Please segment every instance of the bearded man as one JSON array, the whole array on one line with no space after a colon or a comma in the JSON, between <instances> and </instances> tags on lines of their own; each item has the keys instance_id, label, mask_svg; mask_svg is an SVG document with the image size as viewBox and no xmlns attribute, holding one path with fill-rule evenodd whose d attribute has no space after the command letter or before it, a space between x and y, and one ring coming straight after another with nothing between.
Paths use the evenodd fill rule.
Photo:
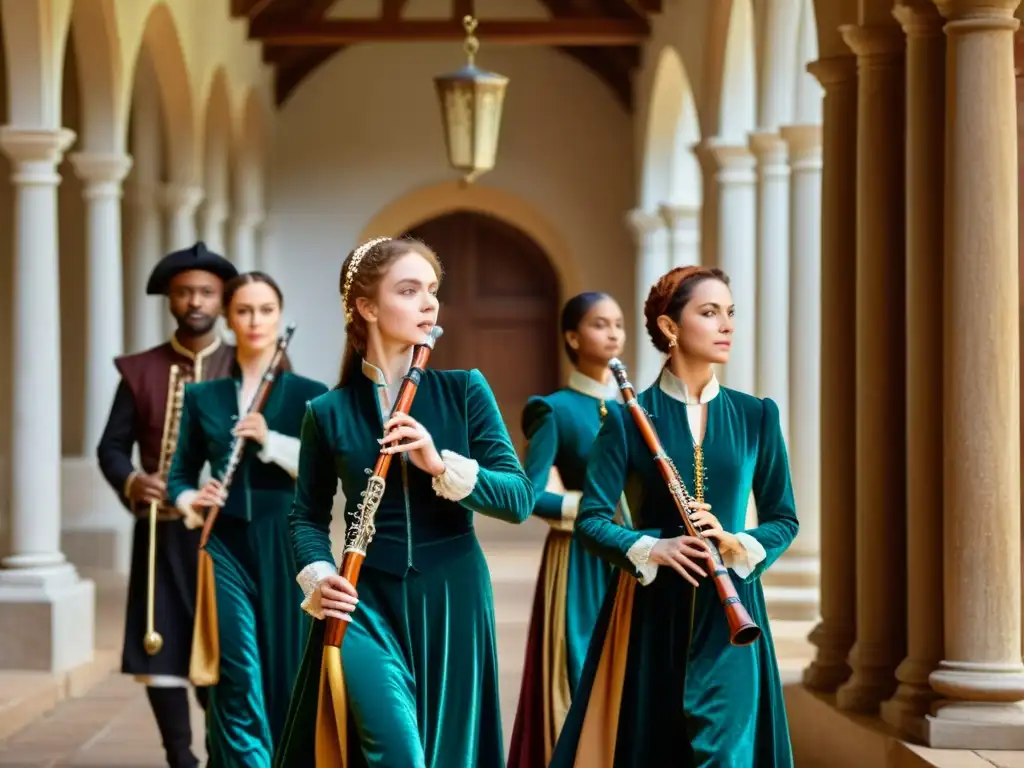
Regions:
<instances>
[{"instance_id":1,"label":"bearded man","mask_svg":"<svg viewBox=\"0 0 1024 768\"><path fill-rule=\"evenodd\" d=\"M155 267L147 284L147 295L165 295L178 328L167 342L142 352L119 357L114 361L121 377L105 430L96 450L102 474L135 519L121 670L147 687L147 695L161 735L168 764L171 768L193 768L199 764L191 748L192 738L189 715L188 678L193 633L200 530L186 530L180 514L165 496L166 472L175 447L181 390L185 383L229 376L236 350L221 340L216 324L222 312L223 284L238 273L234 265L199 242L191 248L166 255ZM157 505L154 581L154 627L163 644L146 643L150 537L149 516L152 503ZM197 700L205 707L205 689L196 689ZM177 367L177 383L172 391L172 367ZM138 445L139 465L133 460L133 448Z\"/></svg>"}]
</instances>

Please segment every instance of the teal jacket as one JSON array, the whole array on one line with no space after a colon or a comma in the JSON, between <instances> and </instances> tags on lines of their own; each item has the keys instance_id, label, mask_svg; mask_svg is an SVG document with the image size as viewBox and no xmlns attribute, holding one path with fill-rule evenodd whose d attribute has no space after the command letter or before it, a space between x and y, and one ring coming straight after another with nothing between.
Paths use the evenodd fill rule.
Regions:
<instances>
[{"instance_id":1,"label":"teal jacket","mask_svg":"<svg viewBox=\"0 0 1024 768\"><path fill-rule=\"evenodd\" d=\"M409 414L429 431L443 459L448 452L476 461L480 469L470 493L458 501L443 498L434 491L431 477L397 455L390 465L383 497L375 519L375 534L366 554L365 566L403 577L412 570L425 571L476 545L472 513L477 512L517 524L528 518L535 501L533 488L521 467L489 385L480 371L443 371L427 369L420 383ZM317 561L334 562L329 535L332 507L339 480L345 497L346 524L350 523L378 456L384 426L376 383L358 371L347 384L310 402L302 425L297 487L290 520L297 566L300 570Z\"/></svg>"}]
</instances>

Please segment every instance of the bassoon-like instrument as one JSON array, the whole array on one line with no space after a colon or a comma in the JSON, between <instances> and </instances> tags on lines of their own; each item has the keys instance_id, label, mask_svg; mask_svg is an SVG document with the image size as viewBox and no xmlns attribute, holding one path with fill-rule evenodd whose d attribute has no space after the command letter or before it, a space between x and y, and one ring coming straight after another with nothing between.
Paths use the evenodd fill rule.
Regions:
<instances>
[{"instance_id":1,"label":"bassoon-like instrument","mask_svg":"<svg viewBox=\"0 0 1024 768\"><path fill-rule=\"evenodd\" d=\"M626 367L615 357L608 363L623 394L623 398L659 469L682 519L688 535L703 542L711 554L711 560L704 560L704 566L707 574L713 581L728 621L731 644L735 646L749 645L759 639L762 633L743 605L715 542L705 537L698 526L691 519L692 507L697 501L689 492L673 461L664 450L656 431L647 414L637 400L635 389L628 379Z\"/></svg>"},{"instance_id":2,"label":"bassoon-like instrument","mask_svg":"<svg viewBox=\"0 0 1024 768\"><path fill-rule=\"evenodd\" d=\"M214 570L212 560L206 548L214 524L222 507L216 506L209 509L204 521L199 546L199 565L197 579L196 614L189 676L192 683L199 687L215 685L219 680L219 634L217 621ZM288 325L278 341L276 350L266 369L244 415L261 412L280 371L288 346L296 328L294 323ZM228 463L219 481L225 494L229 489L236 471L242 460L247 438L237 435L233 441Z\"/></svg>"},{"instance_id":3,"label":"bassoon-like instrument","mask_svg":"<svg viewBox=\"0 0 1024 768\"><path fill-rule=\"evenodd\" d=\"M340 650L349 622L327 616L324 637L317 729L316 765L336 768L344 763L347 712L344 703L344 689ZM357 584L366 553L375 533L375 516L383 498L388 470L395 454L384 452L386 445L379 454L353 518L346 528L346 540L340 573L353 587ZM443 329L435 324L422 343L415 345L411 366L401 383L391 414L403 413L408 414L436 341L443 335Z\"/></svg>"}]
</instances>

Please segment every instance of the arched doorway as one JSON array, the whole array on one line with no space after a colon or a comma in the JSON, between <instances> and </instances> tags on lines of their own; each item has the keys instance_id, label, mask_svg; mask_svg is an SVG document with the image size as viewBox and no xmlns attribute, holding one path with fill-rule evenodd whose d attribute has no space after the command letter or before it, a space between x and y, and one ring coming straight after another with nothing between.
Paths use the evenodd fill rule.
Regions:
<instances>
[{"instance_id":1,"label":"arched doorway","mask_svg":"<svg viewBox=\"0 0 1024 768\"><path fill-rule=\"evenodd\" d=\"M528 396L547 393L560 386L557 327L559 307L559 281L544 250L529 236L498 218L478 212L457 211L420 223L405 233L426 243L440 255L445 271L439 294L441 305L439 321L445 332L432 356L431 365L439 368L480 369L491 385L517 451L522 455L525 442L519 419Z\"/></svg>"}]
</instances>

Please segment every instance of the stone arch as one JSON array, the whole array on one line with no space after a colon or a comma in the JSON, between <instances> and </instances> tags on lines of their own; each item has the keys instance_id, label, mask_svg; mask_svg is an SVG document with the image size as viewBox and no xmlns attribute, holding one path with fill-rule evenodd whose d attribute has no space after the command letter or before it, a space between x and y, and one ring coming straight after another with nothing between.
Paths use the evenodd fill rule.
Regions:
<instances>
[{"instance_id":1,"label":"stone arch","mask_svg":"<svg viewBox=\"0 0 1024 768\"><path fill-rule=\"evenodd\" d=\"M166 157L167 181L183 184L198 184L201 180L199 161L197 127L190 76L179 34L172 14L165 2L159 2L153 6L145 23L139 57L147 56L155 73L163 115L166 141ZM137 60L134 67L140 66Z\"/></svg>"},{"instance_id":2,"label":"stone arch","mask_svg":"<svg viewBox=\"0 0 1024 768\"><path fill-rule=\"evenodd\" d=\"M668 202L699 207L702 199L701 169L691 149L700 141L700 123L691 85L678 52L672 46L665 46L659 53L647 114L641 186L641 205L644 210L653 211L661 204Z\"/></svg>"},{"instance_id":3,"label":"stone arch","mask_svg":"<svg viewBox=\"0 0 1024 768\"><path fill-rule=\"evenodd\" d=\"M93 0L86 2L74 2L71 20L71 33L74 44L80 99L81 150L88 152L119 154L124 151L126 140L126 117L123 63L120 48L116 13L113 0Z\"/></svg>"},{"instance_id":4,"label":"stone arch","mask_svg":"<svg viewBox=\"0 0 1024 768\"><path fill-rule=\"evenodd\" d=\"M813 0L804 0L800 15L797 50L794 119L794 124L818 124L822 122L823 91L817 80L807 70L807 64L818 59L818 48L817 27Z\"/></svg>"},{"instance_id":5,"label":"stone arch","mask_svg":"<svg viewBox=\"0 0 1024 768\"><path fill-rule=\"evenodd\" d=\"M226 73L223 67L218 67L214 73L209 86L204 107L203 158L204 202L208 209L207 214L221 227L230 207L233 131L230 90ZM220 237L210 244L216 250L223 250L224 237L222 232Z\"/></svg>"},{"instance_id":6,"label":"stone arch","mask_svg":"<svg viewBox=\"0 0 1024 768\"><path fill-rule=\"evenodd\" d=\"M62 127L61 113L65 44L71 11L70 3L55 4L31 2L4 3L3 44L5 48L7 71L8 123L19 127L53 129Z\"/></svg>"},{"instance_id":7,"label":"stone arch","mask_svg":"<svg viewBox=\"0 0 1024 768\"><path fill-rule=\"evenodd\" d=\"M812 0L815 23L817 49L820 57L825 58L851 55L850 50L843 39L839 30L841 26L848 24L855 24L858 20L858 0Z\"/></svg>"},{"instance_id":8,"label":"stone arch","mask_svg":"<svg viewBox=\"0 0 1024 768\"><path fill-rule=\"evenodd\" d=\"M557 275L562 299L585 289L581 271L564 239L542 213L520 197L492 187L476 184L464 188L456 180L418 189L391 203L376 213L364 227L359 235L359 243L376 236L396 236L425 221L459 210L485 213L502 220L519 229L531 238L546 252Z\"/></svg>"},{"instance_id":9,"label":"stone arch","mask_svg":"<svg viewBox=\"0 0 1024 768\"><path fill-rule=\"evenodd\" d=\"M241 107L241 118L238 122L239 129L238 144L234 176L235 188L234 203L240 214L262 216L265 211L265 184L267 153L269 143L268 126L270 122L266 102L256 89L250 89L246 95Z\"/></svg>"},{"instance_id":10,"label":"stone arch","mask_svg":"<svg viewBox=\"0 0 1024 768\"><path fill-rule=\"evenodd\" d=\"M723 13L728 13L720 67L711 69L713 75L717 69L720 79L717 115L718 119L717 129L713 134L726 143L747 146L748 134L756 128L757 109L755 27L753 11L750 0L732 0L731 4L722 3L717 13L720 22Z\"/></svg>"}]
</instances>

